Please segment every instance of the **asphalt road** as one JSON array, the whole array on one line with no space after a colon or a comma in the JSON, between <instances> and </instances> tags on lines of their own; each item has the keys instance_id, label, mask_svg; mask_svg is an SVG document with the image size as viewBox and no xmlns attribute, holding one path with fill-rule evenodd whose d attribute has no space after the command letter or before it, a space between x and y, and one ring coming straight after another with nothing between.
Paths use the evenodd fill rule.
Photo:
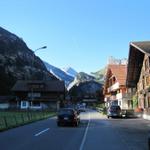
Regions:
<instances>
[{"instance_id":1,"label":"asphalt road","mask_svg":"<svg viewBox=\"0 0 150 150\"><path fill-rule=\"evenodd\" d=\"M57 127L56 122L56 117L34 123L0 133L0 149L3 150L148 150L147 138L150 127L150 121L141 119L108 119L104 116L95 111L88 111L81 114L81 124L77 127L67 127L69 126L61 127Z\"/></svg>"}]
</instances>

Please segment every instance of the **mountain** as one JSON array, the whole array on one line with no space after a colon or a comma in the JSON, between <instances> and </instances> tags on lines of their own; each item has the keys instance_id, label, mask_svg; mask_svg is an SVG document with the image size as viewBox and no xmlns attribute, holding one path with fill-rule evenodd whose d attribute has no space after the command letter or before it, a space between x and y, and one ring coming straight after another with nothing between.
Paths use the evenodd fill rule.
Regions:
<instances>
[{"instance_id":1,"label":"mountain","mask_svg":"<svg viewBox=\"0 0 150 150\"><path fill-rule=\"evenodd\" d=\"M72 68L70 67L66 67L68 68L64 68L63 71L70 75L74 77L79 73L77 72Z\"/></svg>"},{"instance_id":2,"label":"mountain","mask_svg":"<svg viewBox=\"0 0 150 150\"><path fill-rule=\"evenodd\" d=\"M88 73L80 72L79 72L74 79L74 81L70 83L67 89L69 91L72 87L81 83L82 82L90 81L94 81L95 79L95 77L87 74Z\"/></svg>"},{"instance_id":3,"label":"mountain","mask_svg":"<svg viewBox=\"0 0 150 150\"><path fill-rule=\"evenodd\" d=\"M0 86L0 95L6 95L11 93L11 89L12 87L18 79L36 79L34 80L43 79L50 79L48 80L56 79L53 75L48 72L44 64L39 57L36 56L33 51L29 49L24 41L20 38L14 34L0 27Z\"/></svg>"},{"instance_id":4,"label":"mountain","mask_svg":"<svg viewBox=\"0 0 150 150\"><path fill-rule=\"evenodd\" d=\"M74 80L74 76L70 75L68 72L64 72L64 71L58 68L53 66L46 62L44 62L45 65L48 71L60 80L66 81L65 82L66 87Z\"/></svg>"},{"instance_id":5,"label":"mountain","mask_svg":"<svg viewBox=\"0 0 150 150\"><path fill-rule=\"evenodd\" d=\"M69 84L68 89L67 87L68 93L68 97L70 97L72 101L73 100L82 101L84 99L92 100L93 99L98 101L96 102L100 101L98 102L103 102L103 84L100 83L95 80L97 79L93 76L83 72L79 72L76 76L73 82Z\"/></svg>"},{"instance_id":6,"label":"mountain","mask_svg":"<svg viewBox=\"0 0 150 150\"><path fill-rule=\"evenodd\" d=\"M95 80L95 77L83 72L81 72L76 75L76 79L81 82L88 81Z\"/></svg>"},{"instance_id":7,"label":"mountain","mask_svg":"<svg viewBox=\"0 0 150 150\"><path fill-rule=\"evenodd\" d=\"M104 82L104 76L106 71L106 67L104 68L103 68L96 72L91 72L91 74L95 77L96 81L103 84Z\"/></svg>"},{"instance_id":8,"label":"mountain","mask_svg":"<svg viewBox=\"0 0 150 150\"><path fill-rule=\"evenodd\" d=\"M81 82L77 84L76 84L69 90L68 94L71 99L74 100L80 101L84 99L95 99L102 102L103 100L103 95L102 90L103 92L102 84L99 83L93 80L89 80L91 81L87 81Z\"/></svg>"}]
</instances>

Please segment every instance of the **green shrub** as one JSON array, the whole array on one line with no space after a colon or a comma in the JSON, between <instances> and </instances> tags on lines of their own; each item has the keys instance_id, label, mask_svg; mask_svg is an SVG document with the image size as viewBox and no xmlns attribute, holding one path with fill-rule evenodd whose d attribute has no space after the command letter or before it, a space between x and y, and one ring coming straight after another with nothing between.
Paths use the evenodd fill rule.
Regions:
<instances>
[{"instance_id":1,"label":"green shrub","mask_svg":"<svg viewBox=\"0 0 150 150\"><path fill-rule=\"evenodd\" d=\"M137 108L138 106L138 99L137 95L134 95L132 98L133 104L133 108Z\"/></svg>"}]
</instances>

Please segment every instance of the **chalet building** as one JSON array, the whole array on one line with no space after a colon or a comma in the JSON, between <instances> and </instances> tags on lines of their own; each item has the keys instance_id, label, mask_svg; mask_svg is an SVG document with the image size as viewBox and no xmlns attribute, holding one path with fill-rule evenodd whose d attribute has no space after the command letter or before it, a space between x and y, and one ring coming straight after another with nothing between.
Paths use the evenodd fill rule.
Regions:
<instances>
[{"instance_id":1,"label":"chalet building","mask_svg":"<svg viewBox=\"0 0 150 150\"><path fill-rule=\"evenodd\" d=\"M143 117L146 119L150 119L150 41L147 41L143 42L134 42L130 43L129 54L128 66L127 73L127 86L129 90L128 92L132 94L136 94L137 98L138 102L138 107L145 111L144 112ZM135 92L136 90L136 93Z\"/></svg>"},{"instance_id":2,"label":"chalet building","mask_svg":"<svg viewBox=\"0 0 150 150\"><path fill-rule=\"evenodd\" d=\"M109 107L111 105L118 105L122 108L120 109L128 109L132 107L131 101L130 97L128 97L126 85L126 80L127 64L127 60L126 63L120 63L122 62L108 64L107 69L105 76L104 89L104 99L106 103L106 106Z\"/></svg>"},{"instance_id":3,"label":"chalet building","mask_svg":"<svg viewBox=\"0 0 150 150\"><path fill-rule=\"evenodd\" d=\"M18 80L12 89L17 98L17 106L22 109L54 109L54 110L58 109L58 108L60 104L65 98L65 85L63 81L55 80L48 81L44 80L31 80L33 81L20 80L19 82Z\"/></svg>"}]
</instances>

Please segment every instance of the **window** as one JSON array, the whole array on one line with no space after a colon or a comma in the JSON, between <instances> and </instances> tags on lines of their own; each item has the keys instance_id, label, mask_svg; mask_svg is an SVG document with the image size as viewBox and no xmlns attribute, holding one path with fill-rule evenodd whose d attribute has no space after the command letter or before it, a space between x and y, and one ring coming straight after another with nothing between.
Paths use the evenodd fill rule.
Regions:
<instances>
[{"instance_id":1,"label":"window","mask_svg":"<svg viewBox=\"0 0 150 150\"><path fill-rule=\"evenodd\" d=\"M148 97L148 107L150 107L150 97Z\"/></svg>"},{"instance_id":2,"label":"window","mask_svg":"<svg viewBox=\"0 0 150 150\"><path fill-rule=\"evenodd\" d=\"M121 101L118 101L118 105L121 106Z\"/></svg>"},{"instance_id":3,"label":"window","mask_svg":"<svg viewBox=\"0 0 150 150\"><path fill-rule=\"evenodd\" d=\"M146 86L149 86L150 84L150 76L146 76L145 78Z\"/></svg>"},{"instance_id":4,"label":"window","mask_svg":"<svg viewBox=\"0 0 150 150\"><path fill-rule=\"evenodd\" d=\"M145 69L146 71L149 67L149 56L145 61Z\"/></svg>"},{"instance_id":5,"label":"window","mask_svg":"<svg viewBox=\"0 0 150 150\"><path fill-rule=\"evenodd\" d=\"M116 78L114 76L112 79L112 84L115 84L116 82Z\"/></svg>"},{"instance_id":6,"label":"window","mask_svg":"<svg viewBox=\"0 0 150 150\"><path fill-rule=\"evenodd\" d=\"M148 106L148 98L146 97L146 93L144 96L144 108L147 108Z\"/></svg>"},{"instance_id":7,"label":"window","mask_svg":"<svg viewBox=\"0 0 150 150\"><path fill-rule=\"evenodd\" d=\"M27 104L26 101L23 101L22 104L23 107L26 107Z\"/></svg>"},{"instance_id":8,"label":"window","mask_svg":"<svg viewBox=\"0 0 150 150\"><path fill-rule=\"evenodd\" d=\"M41 93L37 93L33 92L35 93L28 93L28 97L41 97Z\"/></svg>"},{"instance_id":9,"label":"window","mask_svg":"<svg viewBox=\"0 0 150 150\"><path fill-rule=\"evenodd\" d=\"M29 106L29 102L27 101L21 101L21 108L24 109L28 108Z\"/></svg>"},{"instance_id":10,"label":"window","mask_svg":"<svg viewBox=\"0 0 150 150\"><path fill-rule=\"evenodd\" d=\"M35 83L29 85L30 89L34 89L34 90L38 89L39 90L44 88L45 87L44 84L33 84Z\"/></svg>"}]
</instances>

